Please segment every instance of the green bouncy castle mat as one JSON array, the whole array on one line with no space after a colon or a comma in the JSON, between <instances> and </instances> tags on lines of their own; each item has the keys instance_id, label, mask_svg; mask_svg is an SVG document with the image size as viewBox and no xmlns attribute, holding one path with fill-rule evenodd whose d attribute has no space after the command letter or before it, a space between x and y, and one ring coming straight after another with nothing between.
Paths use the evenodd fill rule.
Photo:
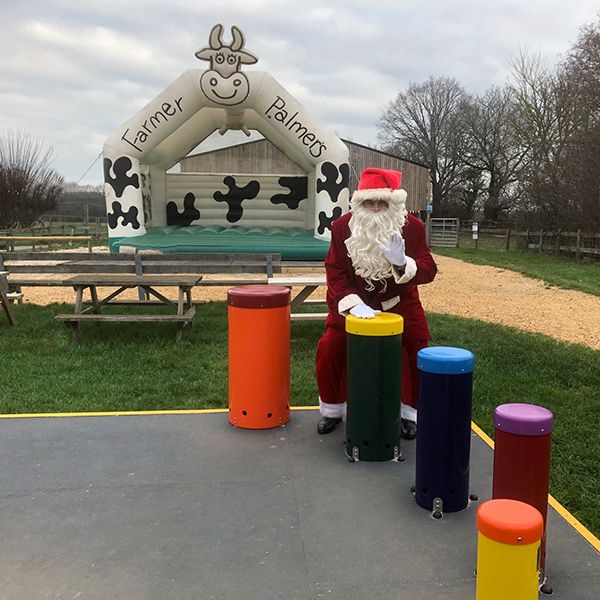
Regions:
<instances>
[{"instance_id":1,"label":"green bouncy castle mat","mask_svg":"<svg viewBox=\"0 0 600 600\"><path fill-rule=\"evenodd\" d=\"M228 228L220 226L207 227L193 226L168 226L148 229L145 235L122 238L112 238L109 243L111 252L119 253L123 247L132 247L138 250L157 249L166 254L175 253L266 253L281 254L283 260L324 260L329 248L329 242L314 238L312 231L295 228L291 229L258 227L246 228L233 226Z\"/></svg>"}]
</instances>

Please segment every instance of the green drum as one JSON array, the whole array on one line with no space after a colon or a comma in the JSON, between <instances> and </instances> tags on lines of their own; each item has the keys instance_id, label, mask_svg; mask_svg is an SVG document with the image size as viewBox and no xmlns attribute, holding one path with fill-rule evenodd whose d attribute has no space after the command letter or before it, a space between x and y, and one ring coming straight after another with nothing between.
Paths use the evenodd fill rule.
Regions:
<instances>
[{"instance_id":1,"label":"green drum","mask_svg":"<svg viewBox=\"0 0 600 600\"><path fill-rule=\"evenodd\" d=\"M347 361L347 407L346 430L346 453L350 459L369 461L383 461L397 459L400 455L400 418L401 372L403 319L400 315L389 313L381 313L371 319L362 319L349 315L346 319Z\"/></svg>"}]
</instances>

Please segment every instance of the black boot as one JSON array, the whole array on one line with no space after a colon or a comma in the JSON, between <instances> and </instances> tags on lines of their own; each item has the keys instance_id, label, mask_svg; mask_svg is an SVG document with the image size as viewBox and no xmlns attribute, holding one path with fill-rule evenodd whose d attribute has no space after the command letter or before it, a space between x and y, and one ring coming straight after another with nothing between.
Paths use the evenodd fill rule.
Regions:
<instances>
[{"instance_id":1,"label":"black boot","mask_svg":"<svg viewBox=\"0 0 600 600\"><path fill-rule=\"evenodd\" d=\"M342 417L334 418L323 416L320 420L318 424L318 434L327 434L335 430L336 426L342 422Z\"/></svg>"},{"instance_id":2,"label":"black boot","mask_svg":"<svg viewBox=\"0 0 600 600\"><path fill-rule=\"evenodd\" d=\"M415 439L417 434L417 426L416 422L407 419L401 418L401 436L403 439L410 440Z\"/></svg>"}]
</instances>

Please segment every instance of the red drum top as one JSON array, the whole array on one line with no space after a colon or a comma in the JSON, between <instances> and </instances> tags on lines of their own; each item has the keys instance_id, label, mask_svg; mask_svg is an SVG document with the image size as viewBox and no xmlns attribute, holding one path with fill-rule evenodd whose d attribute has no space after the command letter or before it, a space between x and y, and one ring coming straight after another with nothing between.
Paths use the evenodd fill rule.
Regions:
<instances>
[{"instance_id":1,"label":"red drum top","mask_svg":"<svg viewBox=\"0 0 600 600\"><path fill-rule=\"evenodd\" d=\"M291 300L291 292L289 288L284 286L260 284L254 284L252 285L243 285L230 288L227 294L228 302L229 306L245 308L268 308L283 307L289 305Z\"/></svg>"}]
</instances>

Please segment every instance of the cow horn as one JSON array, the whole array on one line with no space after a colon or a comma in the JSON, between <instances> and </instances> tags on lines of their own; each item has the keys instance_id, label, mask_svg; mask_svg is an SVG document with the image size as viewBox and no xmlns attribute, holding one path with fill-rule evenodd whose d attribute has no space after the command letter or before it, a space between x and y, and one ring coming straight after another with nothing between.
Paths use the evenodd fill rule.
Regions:
<instances>
[{"instance_id":1,"label":"cow horn","mask_svg":"<svg viewBox=\"0 0 600 600\"><path fill-rule=\"evenodd\" d=\"M244 47L244 36L241 30L237 26L232 26L231 31L232 31L233 41L230 47L232 51L238 51Z\"/></svg>"},{"instance_id":2,"label":"cow horn","mask_svg":"<svg viewBox=\"0 0 600 600\"><path fill-rule=\"evenodd\" d=\"M210 34L209 43L211 49L216 50L221 49L223 46L222 36L223 28L222 24L216 24L212 29Z\"/></svg>"}]
</instances>

